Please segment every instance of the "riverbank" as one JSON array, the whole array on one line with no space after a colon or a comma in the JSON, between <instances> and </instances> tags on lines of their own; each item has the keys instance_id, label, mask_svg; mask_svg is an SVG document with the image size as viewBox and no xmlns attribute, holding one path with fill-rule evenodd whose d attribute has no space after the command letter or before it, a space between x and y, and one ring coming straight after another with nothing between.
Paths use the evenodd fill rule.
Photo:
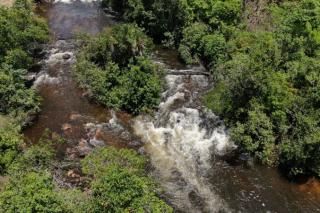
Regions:
<instances>
[{"instance_id":1,"label":"riverbank","mask_svg":"<svg viewBox=\"0 0 320 213\"><path fill-rule=\"evenodd\" d=\"M71 148L67 146L61 146L61 150L70 153L69 157L78 156L72 154L75 148L84 152L93 144L102 143L108 146L136 148L150 157L153 169L150 171L154 178L163 186L166 199L178 210L189 212L214 212L220 210L240 211L247 212L272 211L276 212L299 211L314 212L319 210L319 199L316 192L312 193L313 186L301 190L299 185L290 183L278 174L276 170L258 166L250 169L246 168L242 165L232 165L219 158L220 153L228 142L224 127L220 119L210 112L206 111L196 100L199 96L199 92L208 86L208 81L206 76L170 75L165 78L166 84L166 90L162 95L162 102L155 117L139 117L135 119L124 113L118 112L114 114L109 110L96 105L87 100L83 93L74 82L71 73L71 67L75 57L75 51L72 39L72 32L81 31L96 33L114 21L107 15L100 10L98 3L86 3L78 1L70 3L57 2L47 5L42 14L47 19L53 35L56 39L48 49L48 56L45 63L42 81L38 88L44 100L42 111L36 124L25 131L25 135L32 140L37 140L44 130L48 128L66 138ZM195 68L185 66L180 63L176 53L159 50L154 59L168 69L183 70ZM77 180L79 174L70 172L69 175ZM67 52L71 57L62 58Z\"/></svg>"},{"instance_id":2,"label":"riverbank","mask_svg":"<svg viewBox=\"0 0 320 213\"><path fill-rule=\"evenodd\" d=\"M145 210L152 212L172 212L172 208L159 198L160 192L157 185L146 173L148 162L147 158L132 149L119 149L129 147L137 149L142 145L134 140L127 128L131 116L122 112L115 113L111 110L106 109L87 100L84 90L79 89L73 79L72 69L78 48L75 37L79 32L79 27L84 27L81 31L94 35L106 27L107 22L98 23L94 26L90 23L82 22L78 19L81 12L84 16L82 21L87 19L95 23L105 15L95 3L70 2L76 13L60 10L53 18L67 18L66 22L59 20L58 24L75 27L73 29L59 28L54 28L56 19L48 23L52 40L42 51L41 70L32 73L32 83L25 76L30 68L23 63L19 64L25 69L14 70L15 64L10 65L3 63L0 68L0 82L8 84L15 80L19 81L13 85L23 89L27 82L31 93L38 98L38 92L42 98L41 110L33 124L23 130L25 138L23 143L19 125L0 128L0 163L1 181L4 185L0 192L0 200L1 212L23 211L76 212L140 212ZM1 110L16 110L13 105L18 108L21 100L30 111L33 96L26 96L29 100L24 102L19 95L24 94L20 91L11 91L11 87L0 86ZM42 20L29 10L23 4L13 10L1 9L1 21L8 15L22 15L29 16L40 22ZM26 23L15 28L10 25L1 30L15 30L23 35L28 35L29 30L35 30ZM42 15L56 6L66 5L65 2L50 2L43 5ZM15 102L3 103L8 93ZM77 26L69 22L76 17ZM10 42L10 36L4 40ZM5 56L5 60L12 58ZM17 19L24 23L25 20Z\"/></svg>"}]
</instances>

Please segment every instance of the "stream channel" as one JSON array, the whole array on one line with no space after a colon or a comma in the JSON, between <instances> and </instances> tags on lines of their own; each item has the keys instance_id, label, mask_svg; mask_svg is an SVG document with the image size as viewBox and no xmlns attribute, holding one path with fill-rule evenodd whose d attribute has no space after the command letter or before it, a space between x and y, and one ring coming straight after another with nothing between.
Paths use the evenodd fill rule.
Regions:
<instances>
[{"instance_id":1,"label":"stream channel","mask_svg":"<svg viewBox=\"0 0 320 213\"><path fill-rule=\"evenodd\" d=\"M67 139L68 143L57 148L71 158L84 155L91 150L83 144L89 144L93 147L103 145L121 148L133 148L149 156L152 165L151 174L163 189L165 198L174 208L176 212L320 212L320 184L314 179L302 184L292 183L282 177L276 169L257 166L247 166L243 163L231 163L223 158L235 147L229 139L226 129L220 119L202 106L199 100L200 95L210 87L210 79L204 75L194 75L186 73L202 70L198 67L187 67L180 63L176 51L166 50L160 47L156 48L153 58L155 62L160 64L173 73L165 76L166 86L165 90L162 94L162 101L157 112L152 116L144 116L134 117L122 112L114 112L90 102L85 96L83 91L78 88L72 76L71 68L75 60L76 48L74 39L76 34L80 32L94 35L106 28L119 23L115 17L101 10L98 2L87 0L59 0L38 4L37 13L45 18L49 25L52 37L52 41L45 50L46 57L42 61L42 69L36 76L35 86L43 98L42 111L33 125L23 132L28 141L36 142L47 128Z\"/></svg>"}]
</instances>

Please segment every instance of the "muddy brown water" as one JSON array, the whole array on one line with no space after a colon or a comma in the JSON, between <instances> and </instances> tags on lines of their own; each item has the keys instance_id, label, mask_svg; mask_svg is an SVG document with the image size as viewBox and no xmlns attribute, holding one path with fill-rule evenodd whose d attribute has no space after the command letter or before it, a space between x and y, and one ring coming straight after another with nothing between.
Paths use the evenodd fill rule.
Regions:
<instances>
[{"instance_id":1,"label":"muddy brown water","mask_svg":"<svg viewBox=\"0 0 320 213\"><path fill-rule=\"evenodd\" d=\"M75 1L63 0L39 5L37 10L38 14L46 18L50 28L53 40L47 49L47 57L43 61L43 68L37 79L37 88L43 98L42 111L33 125L24 131L25 137L35 143L47 128L61 135L69 140L71 144L76 144L83 138L88 139L88 133L85 127L88 123L97 125L109 122L112 117L111 111L93 103L84 96L84 91L78 88L72 77L71 67L75 59L74 35L79 32L85 32L93 35L99 32L104 28L116 24L115 18L99 9L99 3L92 1ZM187 186L192 183L192 178L200 178L202 174L206 181L201 183L198 188L191 190L188 195L188 204L185 199L169 197L176 195L168 193L167 200L175 205L177 211L186 212L310 212L320 212L320 183L315 180L310 180L303 184L291 183L280 175L276 169L257 166L248 169L242 164L235 166L218 159L210 159L211 168L204 172L198 171L196 175L189 173L191 177L188 183L188 178L182 181L177 177L182 175L181 170L170 171L176 175L164 178L160 175L154 175L163 186L171 186L178 189ZM120 147L130 147L129 143L133 139L110 129L110 131L101 131L96 139L103 141L108 145ZM176 51L166 51L161 48L157 48L157 58L169 68L180 69L186 69L178 60ZM128 131L132 133L133 118L128 114L117 111L116 116L119 123ZM158 156L151 156L152 162L160 165L154 165L156 169L165 169L165 164L175 164L169 160L176 160L170 157L164 162L156 158ZM163 153L161 149L155 150L154 145L146 144L145 149L149 155ZM226 208L214 208L214 205L210 205L211 196L220 198L214 201L222 203L216 206L225 206ZM186 157L179 160L188 159L188 155L197 154L190 152L186 149L182 154ZM155 126L154 132L160 133L162 129ZM199 149L202 153L207 154L210 150ZM166 127L175 129L173 122ZM181 130L185 134L179 125L175 130ZM177 113L178 117L185 112ZM205 121L207 118L197 118ZM196 110L190 111L196 114ZM154 138L155 142L160 138ZM207 193L210 197L204 197ZM187 210L182 206L188 206ZM176 122L181 122L179 118ZM183 135L178 136L183 139ZM179 143L184 143L182 139Z\"/></svg>"},{"instance_id":2,"label":"muddy brown water","mask_svg":"<svg viewBox=\"0 0 320 213\"><path fill-rule=\"evenodd\" d=\"M93 35L99 32L106 27L112 26L114 21L98 9L97 3L86 3L78 1L74 1L67 3L60 2L54 3L46 3L39 5L36 12L47 19L51 33L52 41L48 46L46 50L48 56L43 61L43 70L37 75L36 86L43 98L41 112L36 120L34 125L24 131L25 136L34 143L42 136L44 129L49 129L64 136L69 140L76 142L86 136L83 126L87 123L100 123L107 122L112 118L111 111L88 100L84 95L84 91L77 87L71 72L75 57L74 54L75 48L73 38L79 33L84 32ZM130 115L119 112L116 116L126 124L130 121ZM62 54L69 54L70 59L64 59ZM117 136L113 137L109 136L113 139L118 142ZM107 141L112 144L119 144L109 140Z\"/></svg>"}]
</instances>

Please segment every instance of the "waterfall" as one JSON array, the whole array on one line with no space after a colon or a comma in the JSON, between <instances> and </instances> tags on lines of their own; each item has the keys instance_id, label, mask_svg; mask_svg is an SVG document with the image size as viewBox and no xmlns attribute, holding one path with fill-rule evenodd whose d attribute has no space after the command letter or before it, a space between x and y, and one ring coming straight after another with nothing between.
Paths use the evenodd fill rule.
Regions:
<instances>
[{"instance_id":1,"label":"waterfall","mask_svg":"<svg viewBox=\"0 0 320 213\"><path fill-rule=\"evenodd\" d=\"M230 142L224 126L220 119L211 112L198 106L199 95L204 89L208 87L208 77L204 75L177 75L177 71L174 75L167 75L165 79L167 85L167 89L162 95L163 100L159 106L159 109L154 119L146 116L141 116L135 119L134 124L134 132L145 144L144 149L150 156L151 162L155 169L155 174L169 198L170 202L180 210L188 212L215 212L223 210L227 211L228 208L224 201L211 189L209 184L206 179L207 173L211 171L214 156L218 155L222 155L230 149L234 148L234 145ZM202 205L196 204L194 196L201 198Z\"/></svg>"}]
</instances>

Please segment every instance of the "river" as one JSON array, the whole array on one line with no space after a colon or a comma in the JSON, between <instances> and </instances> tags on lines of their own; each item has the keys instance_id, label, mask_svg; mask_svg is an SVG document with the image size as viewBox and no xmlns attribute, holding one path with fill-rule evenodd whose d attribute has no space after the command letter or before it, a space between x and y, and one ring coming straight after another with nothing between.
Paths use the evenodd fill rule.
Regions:
<instances>
[{"instance_id":1,"label":"river","mask_svg":"<svg viewBox=\"0 0 320 213\"><path fill-rule=\"evenodd\" d=\"M153 58L155 62L160 64L169 70L174 70L174 75L167 75L164 80L167 86L162 95L162 102L154 116L140 116L135 118L123 112L114 112L97 105L89 101L82 90L78 88L73 79L71 69L74 62L77 49L74 39L77 33L85 32L93 35L108 27L118 23L112 15L104 12L100 9L98 2L87 0L58 0L38 5L37 13L47 19L51 31L52 41L46 49L41 71L37 73L35 85L43 98L42 111L33 125L24 131L25 136L29 141L36 142L47 128L67 139L68 143L57 147L62 152L69 152L68 156L81 155L87 150L81 150L81 143L89 143L94 146L102 143L109 146L133 148L149 156L152 165L151 174L159 183L164 190L163 194L166 200L179 212L320 212L320 185L317 181L311 180L303 184L291 183L280 175L276 169L257 166L249 167L242 163L235 163L225 160L224 156L235 148L228 136L227 131L220 119L211 112L202 107L199 99L200 95L210 87L210 79L204 75L186 75L187 72L198 71L200 67L187 67L179 62L176 51L166 50L160 47L155 50ZM178 75L181 71L185 75Z\"/></svg>"}]
</instances>

